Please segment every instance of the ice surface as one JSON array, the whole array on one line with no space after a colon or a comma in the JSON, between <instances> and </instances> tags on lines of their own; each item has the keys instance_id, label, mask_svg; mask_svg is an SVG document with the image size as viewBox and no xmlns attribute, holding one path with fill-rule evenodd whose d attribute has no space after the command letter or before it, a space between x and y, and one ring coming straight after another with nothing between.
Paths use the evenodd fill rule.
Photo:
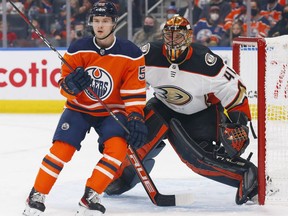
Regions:
<instances>
[{"instance_id":1,"label":"ice surface","mask_svg":"<svg viewBox=\"0 0 288 216\"><path fill-rule=\"evenodd\" d=\"M201 216L238 216L242 215L249 216L287 215L288 207L283 205L269 205L261 206L248 204L240 206L236 205L234 201L236 189L210 180L200 176L194 173L182 163L168 144L167 146L157 158L155 167L152 172L151 176L161 194L176 194L189 193L193 194L195 202L190 206L176 207L158 207L152 204L141 184L139 184L132 190L120 196L109 197L105 196L101 199L107 210L105 215L110 216L133 216L137 215L142 216L167 216L171 215L188 216L194 215ZM21 215L25 207L25 200L33 184L36 175L40 166L42 159L48 151L51 145L51 140L60 115L58 114L39 115L31 114L0 114L0 166L1 170L0 185L0 201L1 211L0 215L7 216L16 216ZM91 171L101 156L98 152L97 139L97 135L91 130L82 144L82 150L75 154L71 162L66 165L51 192L46 200L46 205L47 209L42 216L70 216L74 215L77 209L78 201L83 194L86 178L90 176Z\"/></svg>"}]
</instances>

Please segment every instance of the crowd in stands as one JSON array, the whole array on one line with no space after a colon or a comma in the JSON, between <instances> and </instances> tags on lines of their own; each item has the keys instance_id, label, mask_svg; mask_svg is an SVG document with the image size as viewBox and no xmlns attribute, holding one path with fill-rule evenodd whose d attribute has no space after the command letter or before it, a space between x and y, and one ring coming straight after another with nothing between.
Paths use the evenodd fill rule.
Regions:
<instances>
[{"instance_id":1,"label":"crowd in stands","mask_svg":"<svg viewBox=\"0 0 288 216\"><path fill-rule=\"evenodd\" d=\"M166 10L165 19L171 18L173 15L178 14L191 19L188 12L192 12L193 36L194 42L203 44L209 46L231 46L232 39L239 36L264 37L273 37L282 35L288 33L288 6L284 0L194 0L190 9L186 6L182 8L176 6L175 1L171 1L165 0L170 3ZM67 23L66 16L66 0L12 0L19 10L21 10L41 33L56 46L66 46L67 33L66 28ZM161 33L165 20L160 20L153 15L157 10L145 15L145 1L139 0L134 0L132 4L133 10L132 15L133 25L133 42L140 46L148 41L157 40L161 40ZM45 45L31 27L25 23L8 1L6 7L8 32L7 37L9 47L40 47ZM90 34L87 30L87 16L93 4L96 2L106 0L70 0L71 10L71 20L69 20L71 27L71 31L69 34L71 43L77 39ZM119 11L120 15L126 12L127 8L127 0L107 0L114 3ZM148 7L152 6L159 1L156 0L150 0ZM0 38L2 42L2 20L0 20ZM2 15L3 9L2 1L0 4L0 12ZM250 2L249 8L246 2ZM251 7L251 11L246 10ZM250 24L248 28L247 23Z\"/></svg>"}]
</instances>

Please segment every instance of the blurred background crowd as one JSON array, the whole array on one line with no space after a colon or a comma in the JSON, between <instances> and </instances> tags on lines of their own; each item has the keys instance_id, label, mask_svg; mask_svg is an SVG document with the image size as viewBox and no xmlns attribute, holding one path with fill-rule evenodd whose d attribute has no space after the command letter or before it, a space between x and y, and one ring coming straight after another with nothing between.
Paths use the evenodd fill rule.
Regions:
<instances>
[{"instance_id":1,"label":"blurred background crowd","mask_svg":"<svg viewBox=\"0 0 288 216\"><path fill-rule=\"evenodd\" d=\"M200 43L209 46L218 46L227 47L231 46L232 39L239 36L260 37L273 37L288 34L288 0L173 0L107 0L114 3L119 12L119 20L116 35L119 37L131 40L139 46L144 44L149 41L161 40L161 31L166 20L175 14L179 14L189 20L193 26L193 39L195 43ZM90 34L87 24L87 19L90 10L93 4L101 0L11 0L17 7L20 11L24 13L35 27L56 47L66 47L73 41ZM8 48L13 47L44 47L46 46L36 33L33 30L23 19L12 6L8 0L2 0L0 4L0 47Z\"/></svg>"}]
</instances>

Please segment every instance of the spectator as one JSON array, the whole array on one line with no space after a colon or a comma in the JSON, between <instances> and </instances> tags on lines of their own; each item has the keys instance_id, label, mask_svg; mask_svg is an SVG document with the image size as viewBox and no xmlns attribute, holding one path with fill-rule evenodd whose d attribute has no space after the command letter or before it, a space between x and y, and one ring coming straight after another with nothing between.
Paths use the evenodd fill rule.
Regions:
<instances>
[{"instance_id":1,"label":"spectator","mask_svg":"<svg viewBox=\"0 0 288 216\"><path fill-rule=\"evenodd\" d=\"M250 35L247 34L247 22L243 23L244 35L249 35L247 36L254 37L264 37L268 36L268 32L270 29L270 25L269 21L265 17L260 14L260 7L261 9L260 1L258 0L251 0L251 21L250 26L251 24L251 30Z\"/></svg>"},{"instance_id":2,"label":"spectator","mask_svg":"<svg viewBox=\"0 0 288 216\"><path fill-rule=\"evenodd\" d=\"M269 21L270 22L270 26L274 26L276 23L277 22L281 19L281 15L283 11L283 7L279 2L278 4L278 0L268 0L266 4L262 5L262 9L260 13L261 15L266 17Z\"/></svg>"},{"instance_id":3,"label":"spectator","mask_svg":"<svg viewBox=\"0 0 288 216\"><path fill-rule=\"evenodd\" d=\"M25 12L26 11L29 13L27 14L32 13L37 11L37 13L45 14L49 13L53 13L53 3L52 5L53 0L44 0L46 1L40 0L26 0L24 3ZM33 11L30 11L31 10Z\"/></svg>"},{"instance_id":4,"label":"spectator","mask_svg":"<svg viewBox=\"0 0 288 216\"><path fill-rule=\"evenodd\" d=\"M166 19L160 26L160 30L162 30L166 22L166 20L170 19L171 18L176 14L178 13L178 10L176 6L175 7L175 2L171 2L171 3L168 7L166 11Z\"/></svg>"},{"instance_id":5,"label":"spectator","mask_svg":"<svg viewBox=\"0 0 288 216\"><path fill-rule=\"evenodd\" d=\"M171 18L176 14L178 13L178 10L176 6L175 7L175 2L171 2L170 6L167 8L166 13L166 18L167 20Z\"/></svg>"},{"instance_id":6,"label":"spectator","mask_svg":"<svg viewBox=\"0 0 288 216\"><path fill-rule=\"evenodd\" d=\"M286 0L279 0L279 3L284 7L286 4Z\"/></svg>"},{"instance_id":7,"label":"spectator","mask_svg":"<svg viewBox=\"0 0 288 216\"><path fill-rule=\"evenodd\" d=\"M57 47L65 47L66 45L66 30L62 30L60 25L56 22L57 23L52 24L50 28L50 32L47 36L47 37L52 44Z\"/></svg>"},{"instance_id":8,"label":"spectator","mask_svg":"<svg viewBox=\"0 0 288 216\"><path fill-rule=\"evenodd\" d=\"M156 18L151 15L147 15L144 20L143 26L140 30L135 33L132 40L136 45L141 46L149 42L155 41L160 39L161 35L161 33L159 29L159 25L156 19Z\"/></svg>"},{"instance_id":9,"label":"spectator","mask_svg":"<svg viewBox=\"0 0 288 216\"><path fill-rule=\"evenodd\" d=\"M219 46L223 46L227 47L232 46L233 39L240 36L244 36L243 25L242 21L235 21L232 25L230 29L227 31L225 33L222 38L222 39L219 44Z\"/></svg>"},{"instance_id":10,"label":"spectator","mask_svg":"<svg viewBox=\"0 0 288 216\"><path fill-rule=\"evenodd\" d=\"M41 7L39 7L43 9L42 13L53 13L53 6L52 4L53 0L41 0Z\"/></svg>"},{"instance_id":11,"label":"spectator","mask_svg":"<svg viewBox=\"0 0 288 216\"><path fill-rule=\"evenodd\" d=\"M87 14L88 13L92 6L92 5L89 0L70 0L71 10L71 16L73 17L75 21L80 22L85 22L87 17L86 18Z\"/></svg>"},{"instance_id":12,"label":"spectator","mask_svg":"<svg viewBox=\"0 0 288 216\"><path fill-rule=\"evenodd\" d=\"M6 1L6 10L7 14L18 14L18 13L15 8L14 8L10 2ZM20 11L24 13L25 11L23 3L19 0L11 0L14 4ZM0 7L0 14L4 13L3 12L3 3L1 0Z\"/></svg>"},{"instance_id":13,"label":"spectator","mask_svg":"<svg viewBox=\"0 0 288 216\"><path fill-rule=\"evenodd\" d=\"M43 42L42 40L36 32L32 29L31 30L30 38L29 38L33 43L34 41L35 46L39 47L44 46L46 46ZM38 20L34 19L31 22L34 27L45 37L46 36L46 32L42 29Z\"/></svg>"},{"instance_id":14,"label":"spectator","mask_svg":"<svg viewBox=\"0 0 288 216\"><path fill-rule=\"evenodd\" d=\"M238 8L242 5L243 5L243 0L233 0L229 1L229 3L231 8L231 12L232 11Z\"/></svg>"},{"instance_id":15,"label":"spectator","mask_svg":"<svg viewBox=\"0 0 288 216\"><path fill-rule=\"evenodd\" d=\"M73 42L88 35L86 31L85 30L85 23L83 22L76 22L74 23L73 24L73 29L71 31L71 42Z\"/></svg>"},{"instance_id":16,"label":"spectator","mask_svg":"<svg viewBox=\"0 0 288 216\"><path fill-rule=\"evenodd\" d=\"M243 26L244 34L245 36L256 37L266 37L270 28L270 24L268 19L265 16L261 15L260 11L261 5L259 0L251 0L250 4L251 6L251 19L250 21L251 31L249 36L247 30L248 30L247 21L248 17L247 16L247 12L246 5L243 5L236 9L232 11L226 16L224 28L226 31L231 28L232 23L236 21L240 21L243 22Z\"/></svg>"},{"instance_id":17,"label":"spectator","mask_svg":"<svg viewBox=\"0 0 288 216\"><path fill-rule=\"evenodd\" d=\"M239 20L239 21L243 22L245 21L246 13L246 9L247 11L246 5L241 4L236 8L235 8L225 17L224 24L224 28L225 30L229 30L234 22Z\"/></svg>"},{"instance_id":18,"label":"spectator","mask_svg":"<svg viewBox=\"0 0 288 216\"><path fill-rule=\"evenodd\" d=\"M57 28L58 32L62 32L63 33L64 31L66 36L66 26L67 22L66 18L67 14L66 8L66 4L64 4L60 9L60 11L58 15L58 17L56 21ZM72 18L72 13L71 16L70 21L71 23L75 20L73 16Z\"/></svg>"},{"instance_id":19,"label":"spectator","mask_svg":"<svg viewBox=\"0 0 288 216\"><path fill-rule=\"evenodd\" d=\"M200 19L209 17L210 7L214 6L218 6L220 9L219 23L224 24L225 17L231 12L231 8L230 4L226 1L222 0L210 0L210 3L209 3L204 6L200 15Z\"/></svg>"},{"instance_id":20,"label":"spectator","mask_svg":"<svg viewBox=\"0 0 288 216\"><path fill-rule=\"evenodd\" d=\"M220 8L217 6L211 6L210 9L209 17L207 19L203 18L198 21L194 26L194 30L193 35L194 33L195 42L207 46L215 46L219 45L220 42L224 33L225 33L223 26L219 24L220 14Z\"/></svg>"},{"instance_id":21,"label":"spectator","mask_svg":"<svg viewBox=\"0 0 288 216\"><path fill-rule=\"evenodd\" d=\"M192 6L191 10L189 10L188 5L185 7L179 9L179 15L185 17L183 18L189 19L189 11L192 13L192 22L191 22L193 25L197 23L199 20L200 15L202 11L201 6L200 8L199 4L193 2L192 5Z\"/></svg>"},{"instance_id":22,"label":"spectator","mask_svg":"<svg viewBox=\"0 0 288 216\"><path fill-rule=\"evenodd\" d=\"M16 39L17 41L17 36L15 32L12 32L8 30L7 33L7 46L10 47L14 47L15 45ZM0 22L0 38L1 44L2 46L3 34L3 23L1 19ZM8 22L7 25L8 26L9 26Z\"/></svg>"},{"instance_id":23,"label":"spectator","mask_svg":"<svg viewBox=\"0 0 288 216\"><path fill-rule=\"evenodd\" d=\"M288 34L288 4L284 6L282 14L282 18L270 29L268 33L268 37L274 37Z\"/></svg>"}]
</instances>

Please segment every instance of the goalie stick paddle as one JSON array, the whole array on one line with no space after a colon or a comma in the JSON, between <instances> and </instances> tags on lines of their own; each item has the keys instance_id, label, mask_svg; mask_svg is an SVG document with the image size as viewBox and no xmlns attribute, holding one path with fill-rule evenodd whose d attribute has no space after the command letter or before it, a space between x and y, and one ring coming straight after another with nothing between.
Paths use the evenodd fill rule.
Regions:
<instances>
[{"instance_id":1,"label":"goalie stick paddle","mask_svg":"<svg viewBox=\"0 0 288 216\"><path fill-rule=\"evenodd\" d=\"M173 195L166 195L160 194L148 173L142 163L133 147L129 145L127 154L129 159L131 163L134 167L137 174L139 178L149 197L154 204L158 206L170 206L183 205L187 205L191 204L193 200L191 194ZM72 71L75 71L72 67L62 56L57 50L39 31L31 22L17 7L11 0L8 0L13 7L14 7L17 12L23 19L35 32L49 48L57 54L59 59ZM99 102L123 129L129 134L129 131L103 101L99 97L92 89L91 87L86 88Z\"/></svg>"}]
</instances>

